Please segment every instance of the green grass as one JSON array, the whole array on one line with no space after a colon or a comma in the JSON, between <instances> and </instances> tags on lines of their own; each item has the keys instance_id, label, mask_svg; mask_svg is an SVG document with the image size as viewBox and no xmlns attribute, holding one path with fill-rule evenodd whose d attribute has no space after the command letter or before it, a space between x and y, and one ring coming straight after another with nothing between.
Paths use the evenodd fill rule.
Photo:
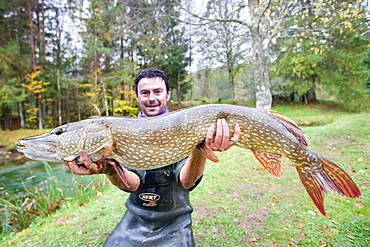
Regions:
<instances>
[{"instance_id":1,"label":"green grass","mask_svg":"<svg viewBox=\"0 0 370 247\"><path fill-rule=\"evenodd\" d=\"M191 194L192 204L194 208L193 219L193 227L197 246L336 246L370 246L370 178L369 174L370 130L370 113L349 114L334 110L325 106L279 106L275 108L283 115L287 116L300 123L316 118L330 119L319 122L318 126L307 124L303 129L311 141L310 148L334 161L350 175L360 188L363 196L354 199L342 197L336 194L325 194L325 206L328 217L321 216L304 189L292 164L287 158L283 162L283 178L276 179L263 169L248 150L235 147L226 152L218 153L221 161L216 164L208 161L203 181ZM2 246L100 246L119 221L125 210L124 204L127 194L111 186L105 189L95 189L95 197L82 204L75 200L66 200L61 204L61 208L47 217L37 218L30 227L18 233L3 236Z\"/></svg>"},{"instance_id":2,"label":"green grass","mask_svg":"<svg viewBox=\"0 0 370 247\"><path fill-rule=\"evenodd\" d=\"M4 146L8 148L14 148L18 140L25 137L33 136L38 135L44 133L48 131L48 129L41 130L27 129L17 129L19 130L7 131L1 131L0 144L0 146Z\"/></svg>"}]
</instances>

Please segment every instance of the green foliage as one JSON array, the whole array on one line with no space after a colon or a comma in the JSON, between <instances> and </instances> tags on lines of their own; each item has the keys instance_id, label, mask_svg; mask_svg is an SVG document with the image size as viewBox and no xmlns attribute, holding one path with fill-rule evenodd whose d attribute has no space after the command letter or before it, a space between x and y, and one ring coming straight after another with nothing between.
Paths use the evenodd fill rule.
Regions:
<instances>
[{"instance_id":1,"label":"green foliage","mask_svg":"<svg viewBox=\"0 0 370 247\"><path fill-rule=\"evenodd\" d=\"M369 56L370 37L366 34L369 22L364 14L364 10L360 2L352 3L342 2L335 6L331 1L319 4L320 1L312 5L305 6L300 13L291 16L287 24L296 26L285 41L283 46L278 48L285 51L277 61L273 69L274 74L277 78L281 76L287 80L286 86L299 95L303 95L311 89L318 85L322 86L329 93L336 96L338 103L345 109L349 111L360 111L369 107L369 88L365 88L370 74L369 68L365 63Z\"/></svg>"},{"instance_id":2,"label":"green foliage","mask_svg":"<svg viewBox=\"0 0 370 247\"><path fill-rule=\"evenodd\" d=\"M17 102L24 100L26 96L24 90L22 90L21 83L23 82L24 78L23 78L26 67L27 60L25 56L21 54L21 49L20 51L19 45L14 42L2 47L0 45L0 102L5 104L9 104L15 101Z\"/></svg>"},{"instance_id":3,"label":"green foliage","mask_svg":"<svg viewBox=\"0 0 370 247\"><path fill-rule=\"evenodd\" d=\"M6 1L2 0L0 31L0 113L7 126L11 126L12 117L19 116L15 122L30 120L21 127L29 126L36 127L40 118L48 126L81 119L97 114L96 108L104 115L135 115L137 105L132 94L133 80L140 69L154 66L163 69L168 75L173 97L180 104L183 99L211 100L235 98L248 100L255 97L257 77L269 74L256 72L259 67L253 66L257 57L251 58L254 45L264 42L268 50L274 43L273 50L260 51L259 55L270 54L277 59L271 71L271 85L274 95L288 98L304 95L318 87L337 97L338 103L348 110L355 111L367 108L369 91L366 85L369 69L364 63L368 58L368 19L360 1L334 1L272 2L267 6L250 0L251 7L256 7L255 12L244 12L251 15L258 14L248 25L247 16L242 15L247 5L240 5L238 1L224 1L210 2L204 10L206 19L200 16L197 28L179 20L188 15L183 11L187 1L154 1L138 0L132 1L92 0L81 6L75 1L60 3L30 1L32 23L28 18L27 0ZM42 72L36 79L28 81L26 74L32 71L30 36L32 26L34 35L37 70ZM188 71L194 51L201 52L204 59L199 65L199 76L189 77ZM254 40L250 39L252 30L259 31ZM185 20L194 23L194 18ZM22 84L32 91L27 91Z\"/></svg>"}]
</instances>

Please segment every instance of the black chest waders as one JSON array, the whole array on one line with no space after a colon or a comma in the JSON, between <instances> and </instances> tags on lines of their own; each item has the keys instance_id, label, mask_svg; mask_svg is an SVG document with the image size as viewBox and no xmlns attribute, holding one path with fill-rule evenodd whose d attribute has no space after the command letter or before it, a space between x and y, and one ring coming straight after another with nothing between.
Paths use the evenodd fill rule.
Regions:
<instances>
[{"instance_id":1,"label":"black chest waders","mask_svg":"<svg viewBox=\"0 0 370 247\"><path fill-rule=\"evenodd\" d=\"M104 247L118 246L123 247L159 246L164 247L195 247L191 225L191 214L193 210L190 204L189 197L189 190L183 189L178 180L179 173L186 159L174 164L153 170L142 171L135 171L140 175L141 172L142 184L136 192L131 193L126 202L127 211L122 219L111 234L105 243ZM200 178L197 183L200 182Z\"/></svg>"}]
</instances>

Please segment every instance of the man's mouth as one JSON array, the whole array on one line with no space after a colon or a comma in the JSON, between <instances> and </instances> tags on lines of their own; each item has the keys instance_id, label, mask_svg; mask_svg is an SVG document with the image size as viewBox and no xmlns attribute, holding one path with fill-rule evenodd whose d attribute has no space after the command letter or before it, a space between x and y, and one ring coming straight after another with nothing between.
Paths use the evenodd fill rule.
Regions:
<instances>
[{"instance_id":1,"label":"man's mouth","mask_svg":"<svg viewBox=\"0 0 370 247\"><path fill-rule=\"evenodd\" d=\"M159 107L159 105L146 105L147 108L154 108Z\"/></svg>"}]
</instances>

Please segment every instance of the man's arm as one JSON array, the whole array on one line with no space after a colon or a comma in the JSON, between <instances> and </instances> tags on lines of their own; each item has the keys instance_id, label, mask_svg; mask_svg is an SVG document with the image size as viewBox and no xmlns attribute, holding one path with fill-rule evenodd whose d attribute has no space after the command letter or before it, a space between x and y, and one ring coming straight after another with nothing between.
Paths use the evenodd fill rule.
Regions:
<instances>
[{"instance_id":1,"label":"man's arm","mask_svg":"<svg viewBox=\"0 0 370 247\"><path fill-rule=\"evenodd\" d=\"M124 190L132 191L136 191L140 185L140 179L135 173L123 168L122 169L128 185L130 187L127 187L119 176L116 170L112 165L108 163L104 163L102 159L95 162L92 162L90 158L86 154L82 149L79 153L82 164L78 164L76 159L69 162L64 162L72 172L76 174L85 175L102 174L106 174L111 183L120 188Z\"/></svg>"},{"instance_id":2,"label":"man's arm","mask_svg":"<svg viewBox=\"0 0 370 247\"><path fill-rule=\"evenodd\" d=\"M230 140L229 133L229 128L227 123L225 119L220 119L217 121L217 125L216 134L214 140L213 139L215 129L215 125L213 123L209 128L207 134L205 143L207 147L213 150L218 151L224 151L230 148L235 143L232 141L239 141L240 136L241 132L238 124L235 127L234 135ZM206 162L206 158L202 155L200 149L196 148L189 157L185 164L180 173L180 181L184 189L189 189L193 187L198 179L202 176L204 171Z\"/></svg>"}]
</instances>

